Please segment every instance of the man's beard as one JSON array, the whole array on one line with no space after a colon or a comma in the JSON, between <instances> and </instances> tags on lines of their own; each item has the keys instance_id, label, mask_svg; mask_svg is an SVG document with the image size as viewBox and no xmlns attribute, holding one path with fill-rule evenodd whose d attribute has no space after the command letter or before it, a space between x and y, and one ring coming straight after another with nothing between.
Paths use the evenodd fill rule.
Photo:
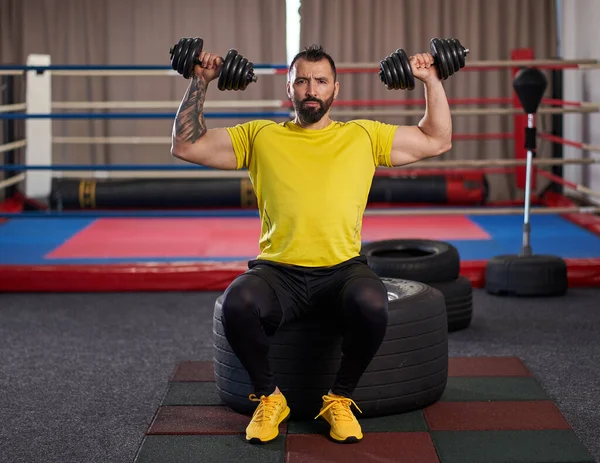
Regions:
<instances>
[{"instance_id":1,"label":"man's beard","mask_svg":"<svg viewBox=\"0 0 600 463\"><path fill-rule=\"evenodd\" d=\"M332 92L331 97L325 101L312 97L308 97L303 100L293 99L293 105L300 119L305 123L311 124L320 121L322 117L326 114L333 102L334 96ZM307 106L305 105L309 102L315 102L319 104L319 107Z\"/></svg>"}]
</instances>

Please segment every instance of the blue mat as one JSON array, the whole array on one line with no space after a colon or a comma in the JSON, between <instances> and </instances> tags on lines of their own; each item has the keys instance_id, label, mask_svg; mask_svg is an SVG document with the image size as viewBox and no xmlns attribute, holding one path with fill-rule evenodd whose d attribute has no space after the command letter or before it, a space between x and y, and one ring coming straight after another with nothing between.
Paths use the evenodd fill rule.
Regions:
<instances>
[{"instance_id":1,"label":"blue mat","mask_svg":"<svg viewBox=\"0 0 600 463\"><path fill-rule=\"evenodd\" d=\"M87 259L49 259L44 257L83 229L93 223L94 219L49 219L22 219L0 223L0 265L52 265L75 264L106 264L148 262L162 262L245 261L256 256L247 256L225 257L219 256L159 258ZM551 254L566 258L600 258L600 237L557 215L533 215L531 219L531 242L535 254ZM458 247L462 261L486 260L495 255L519 253L522 242L522 216L506 216L466 216L490 235L490 240L444 240Z\"/></svg>"}]
</instances>

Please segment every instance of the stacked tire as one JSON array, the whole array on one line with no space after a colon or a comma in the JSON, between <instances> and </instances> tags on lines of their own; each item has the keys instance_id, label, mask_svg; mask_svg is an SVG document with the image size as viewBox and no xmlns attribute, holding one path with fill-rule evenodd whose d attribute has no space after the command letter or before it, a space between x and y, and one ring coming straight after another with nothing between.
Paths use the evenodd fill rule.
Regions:
<instances>
[{"instance_id":1,"label":"stacked tire","mask_svg":"<svg viewBox=\"0 0 600 463\"><path fill-rule=\"evenodd\" d=\"M362 412L361 417L372 417L403 413L424 408L438 401L446 388L448 373L448 331L444 298L440 291L422 283L395 279L382 279L388 291L389 315L388 326L382 344L357 385L353 397ZM290 322L281 327L271 339L269 358L276 383L285 395L292 410L292 419L312 419L317 415L322 403L322 397L333 384L342 357L341 346L342 340L339 321L333 316L320 312L313 316ZM223 295L215 301L213 321L214 361L216 387L222 402L238 413L252 414L257 406L247 398L254 390L249 375L232 349L225 335L222 320Z\"/></svg>"},{"instance_id":2,"label":"stacked tire","mask_svg":"<svg viewBox=\"0 0 600 463\"><path fill-rule=\"evenodd\" d=\"M450 332L465 329L470 326L473 314L472 291L472 283L465 277L460 275L460 257L457 249L449 243L440 241L420 239L395 239L389 240L374 241L363 245L361 253L367 257L370 266L379 277L386 278L396 278L424 283L438 290L443 294L446 304L448 328Z\"/></svg>"}]
</instances>

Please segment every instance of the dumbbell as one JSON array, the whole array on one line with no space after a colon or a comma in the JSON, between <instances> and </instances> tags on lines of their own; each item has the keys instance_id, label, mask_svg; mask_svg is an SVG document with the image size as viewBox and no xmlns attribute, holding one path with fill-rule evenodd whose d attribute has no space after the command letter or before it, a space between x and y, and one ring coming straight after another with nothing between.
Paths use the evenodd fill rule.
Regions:
<instances>
[{"instance_id":1,"label":"dumbbell","mask_svg":"<svg viewBox=\"0 0 600 463\"><path fill-rule=\"evenodd\" d=\"M231 48L226 55L219 77L217 86L219 90L245 90L248 84L257 81L257 77L254 73L253 63L249 61L235 50ZM203 48L203 39L198 37L193 38L181 38L178 43L170 49L171 61L172 68L188 80L193 74L194 65L200 64L199 57Z\"/></svg>"},{"instance_id":2,"label":"dumbbell","mask_svg":"<svg viewBox=\"0 0 600 463\"><path fill-rule=\"evenodd\" d=\"M454 38L446 39L433 38L430 42L430 51L434 59L434 65L436 65L442 80L445 80L452 75L465 66L465 57L469 53L469 49L464 48L458 40ZM381 80L388 89L404 89L413 90L415 86L415 79L413 75L408 56L403 49L398 49L380 62L380 69L379 76Z\"/></svg>"}]
</instances>

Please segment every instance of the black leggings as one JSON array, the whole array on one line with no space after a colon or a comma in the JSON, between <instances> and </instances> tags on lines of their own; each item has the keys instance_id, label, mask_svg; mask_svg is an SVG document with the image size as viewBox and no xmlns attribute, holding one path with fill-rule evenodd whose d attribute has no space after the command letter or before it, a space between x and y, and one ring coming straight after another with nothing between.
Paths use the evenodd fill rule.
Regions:
<instances>
[{"instance_id":1,"label":"black leggings","mask_svg":"<svg viewBox=\"0 0 600 463\"><path fill-rule=\"evenodd\" d=\"M386 331L388 315L387 290L381 281L371 270L362 256L328 268L306 268L261 261L250 261L249 270L234 280L224 293L222 320L226 336L231 347L251 378L255 393L258 397L273 393L276 386L269 361L269 339L282 324L301 317L313 310L336 310L340 318L343 340L341 365L331 389L334 394L351 397L362 375L380 346Z\"/></svg>"}]
</instances>

